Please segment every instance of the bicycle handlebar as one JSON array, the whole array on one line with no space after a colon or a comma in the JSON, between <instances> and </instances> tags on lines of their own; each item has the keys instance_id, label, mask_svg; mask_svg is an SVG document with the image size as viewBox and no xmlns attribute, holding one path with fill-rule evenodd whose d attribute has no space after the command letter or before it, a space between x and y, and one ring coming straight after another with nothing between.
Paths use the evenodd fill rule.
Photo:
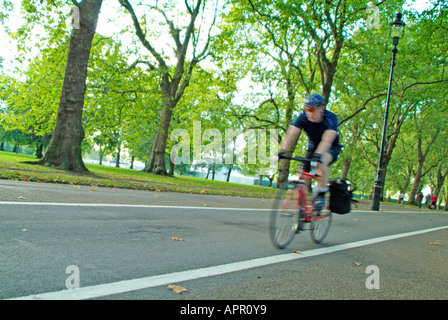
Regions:
<instances>
[{"instance_id":1,"label":"bicycle handlebar","mask_svg":"<svg viewBox=\"0 0 448 320\"><path fill-rule=\"evenodd\" d=\"M311 163L312 167L314 160L313 162L311 159L303 157L295 157L291 156L279 155L279 159L286 159L298 161L303 163L303 164L307 163ZM306 176L307 175L313 178L317 178L321 176L317 174L316 175L315 167L313 167L311 168L310 172L306 172ZM314 162L314 166L316 165Z\"/></svg>"},{"instance_id":2,"label":"bicycle handlebar","mask_svg":"<svg viewBox=\"0 0 448 320\"><path fill-rule=\"evenodd\" d=\"M279 159L286 159L298 161L304 163L312 162L310 161L312 160L304 157L295 157L291 156L279 155Z\"/></svg>"}]
</instances>

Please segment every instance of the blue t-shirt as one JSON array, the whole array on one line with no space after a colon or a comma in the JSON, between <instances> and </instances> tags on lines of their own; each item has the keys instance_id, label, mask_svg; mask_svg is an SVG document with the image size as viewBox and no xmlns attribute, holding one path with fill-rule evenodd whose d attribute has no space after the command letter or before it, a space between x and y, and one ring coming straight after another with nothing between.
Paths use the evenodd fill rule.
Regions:
<instances>
[{"instance_id":1,"label":"blue t-shirt","mask_svg":"<svg viewBox=\"0 0 448 320\"><path fill-rule=\"evenodd\" d=\"M309 121L304 111L294 120L290 124L298 128L303 130L307 134L309 139L308 146L309 149L313 149L317 147L321 140L323 134L325 130L329 129L337 131L338 124L338 120L336 115L328 110L324 110L323 119L320 123L316 123ZM337 135L332 145L335 146L340 146L339 141L339 135Z\"/></svg>"}]
</instances>

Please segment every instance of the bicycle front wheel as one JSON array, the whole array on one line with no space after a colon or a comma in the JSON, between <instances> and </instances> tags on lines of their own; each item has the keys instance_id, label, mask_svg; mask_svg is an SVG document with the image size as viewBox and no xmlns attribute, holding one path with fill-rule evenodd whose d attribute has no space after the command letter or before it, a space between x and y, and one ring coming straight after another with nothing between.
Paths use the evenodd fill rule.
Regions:
<instances>
[{"instance_id":1,"label":"bicycle front wheel","mask_svg":"<svg viewBox=\"0 0 448 320\"><path fill-rule=\"evenodd\" d=\"M332 215L331 211L326 208L318 212L314 211L312 216L311 223L311 235L313 240L317 243L321 243L328 234L332 219Z\"/></svg>"},{"instance_id":2,"label":"bicycle front wheel","mask_svg":"<svg viewBox=\"0 0 448 320\"><path fill-rule=\"evenodd\" d=\"M281 249L285 248L293 239L299 224L300 203L299 202L298 184L293 182L288 182L281 187L278 193L271 212L270 227L271 240L273 241L274 245Z\"/></svg>"}]
</instances>

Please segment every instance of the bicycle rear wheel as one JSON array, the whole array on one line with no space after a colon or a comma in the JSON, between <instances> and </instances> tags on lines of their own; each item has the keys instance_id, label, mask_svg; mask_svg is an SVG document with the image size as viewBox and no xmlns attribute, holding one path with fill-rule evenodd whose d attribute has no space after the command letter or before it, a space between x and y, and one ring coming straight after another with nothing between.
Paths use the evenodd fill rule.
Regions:
<instances>
[{"instance_id":1,"label":"bicycle rear wheel","mask_svg":"<svg viewBox=\"0 0 448 320\"><path fill-rule=\"evenodd\" d=\"M271 212L270 223L270 230L271 240L273 241L274 245L281 249L285 248L293 239L299 224L299 220L300 204L298 200L299 193L298 192L298 184L293 182L287 182L279 190Z\"/></svg>"},{"instance_id":2,"label":"bicycle rear wheel","mask_svg":"<svg viewBox=\"0 0 448 320\"><path fill-rule=\"evenodd\" d=\"M332 214L330 210L329 211L327 207L319 212L314 211L312 215L311 224L311 234L312 238L315 243L321 243L328 233L332 220Z\"/></svg>"}]
</instances>

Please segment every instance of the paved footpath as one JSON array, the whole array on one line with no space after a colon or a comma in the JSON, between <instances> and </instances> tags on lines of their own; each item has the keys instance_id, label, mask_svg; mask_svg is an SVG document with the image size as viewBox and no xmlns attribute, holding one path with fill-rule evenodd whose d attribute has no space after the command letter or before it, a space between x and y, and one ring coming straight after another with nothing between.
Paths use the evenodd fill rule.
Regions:
<instances>
[{"instance_id":1,"label":"paved footpath","mask_svg":"<svg viewBox=\"0 0 448 320\"><path fill-rule=\"evenodd\" d=\"M278 250L271 245L267 231L269 210L272 200L102 188L83 186L59 185L0 180L0 215L2 219L0 237L0 298L12 298L63 290L67 276L65 272L67 265L77 265L81 271L81 287L92 292L104 284L123 286L143 281L153 281L152 276L170 276L185 272L191 274L209 267L216 269L243 264L240 271L211 276L194 277L188 281L172 281L190 290L180 295L166 289L166 285L131 291L120 288L122 294L97 296L101 299L240 299L244 300L279 299L447 299L448 237L448 213L382 203L379 213L369 211L370 203L364 200L349 215L337 215L324 245L316 245L310 240L309 231L298 235L287 250ZM379 290L366 289L367 267L372 265L379 268L381 277ZM246 269L246 264L269 260L269 264ZM288 261L270 264L275 259L287 259ZM127 209L111 204L130 204ZM315 255L319 250L329 250L326 254ZM374 240L399 235L391 240ZM181 238L186 241L172 241L173 236ZM151 210L137 207L139 205L151 206ZM66 203L62 206L49 205L52 203ZM368 241L361 246L353 246L363 241ZM226 208L245 208L240 211ZM399 236L411 232L407 237Z\"/></svg>"}]
</instances>

